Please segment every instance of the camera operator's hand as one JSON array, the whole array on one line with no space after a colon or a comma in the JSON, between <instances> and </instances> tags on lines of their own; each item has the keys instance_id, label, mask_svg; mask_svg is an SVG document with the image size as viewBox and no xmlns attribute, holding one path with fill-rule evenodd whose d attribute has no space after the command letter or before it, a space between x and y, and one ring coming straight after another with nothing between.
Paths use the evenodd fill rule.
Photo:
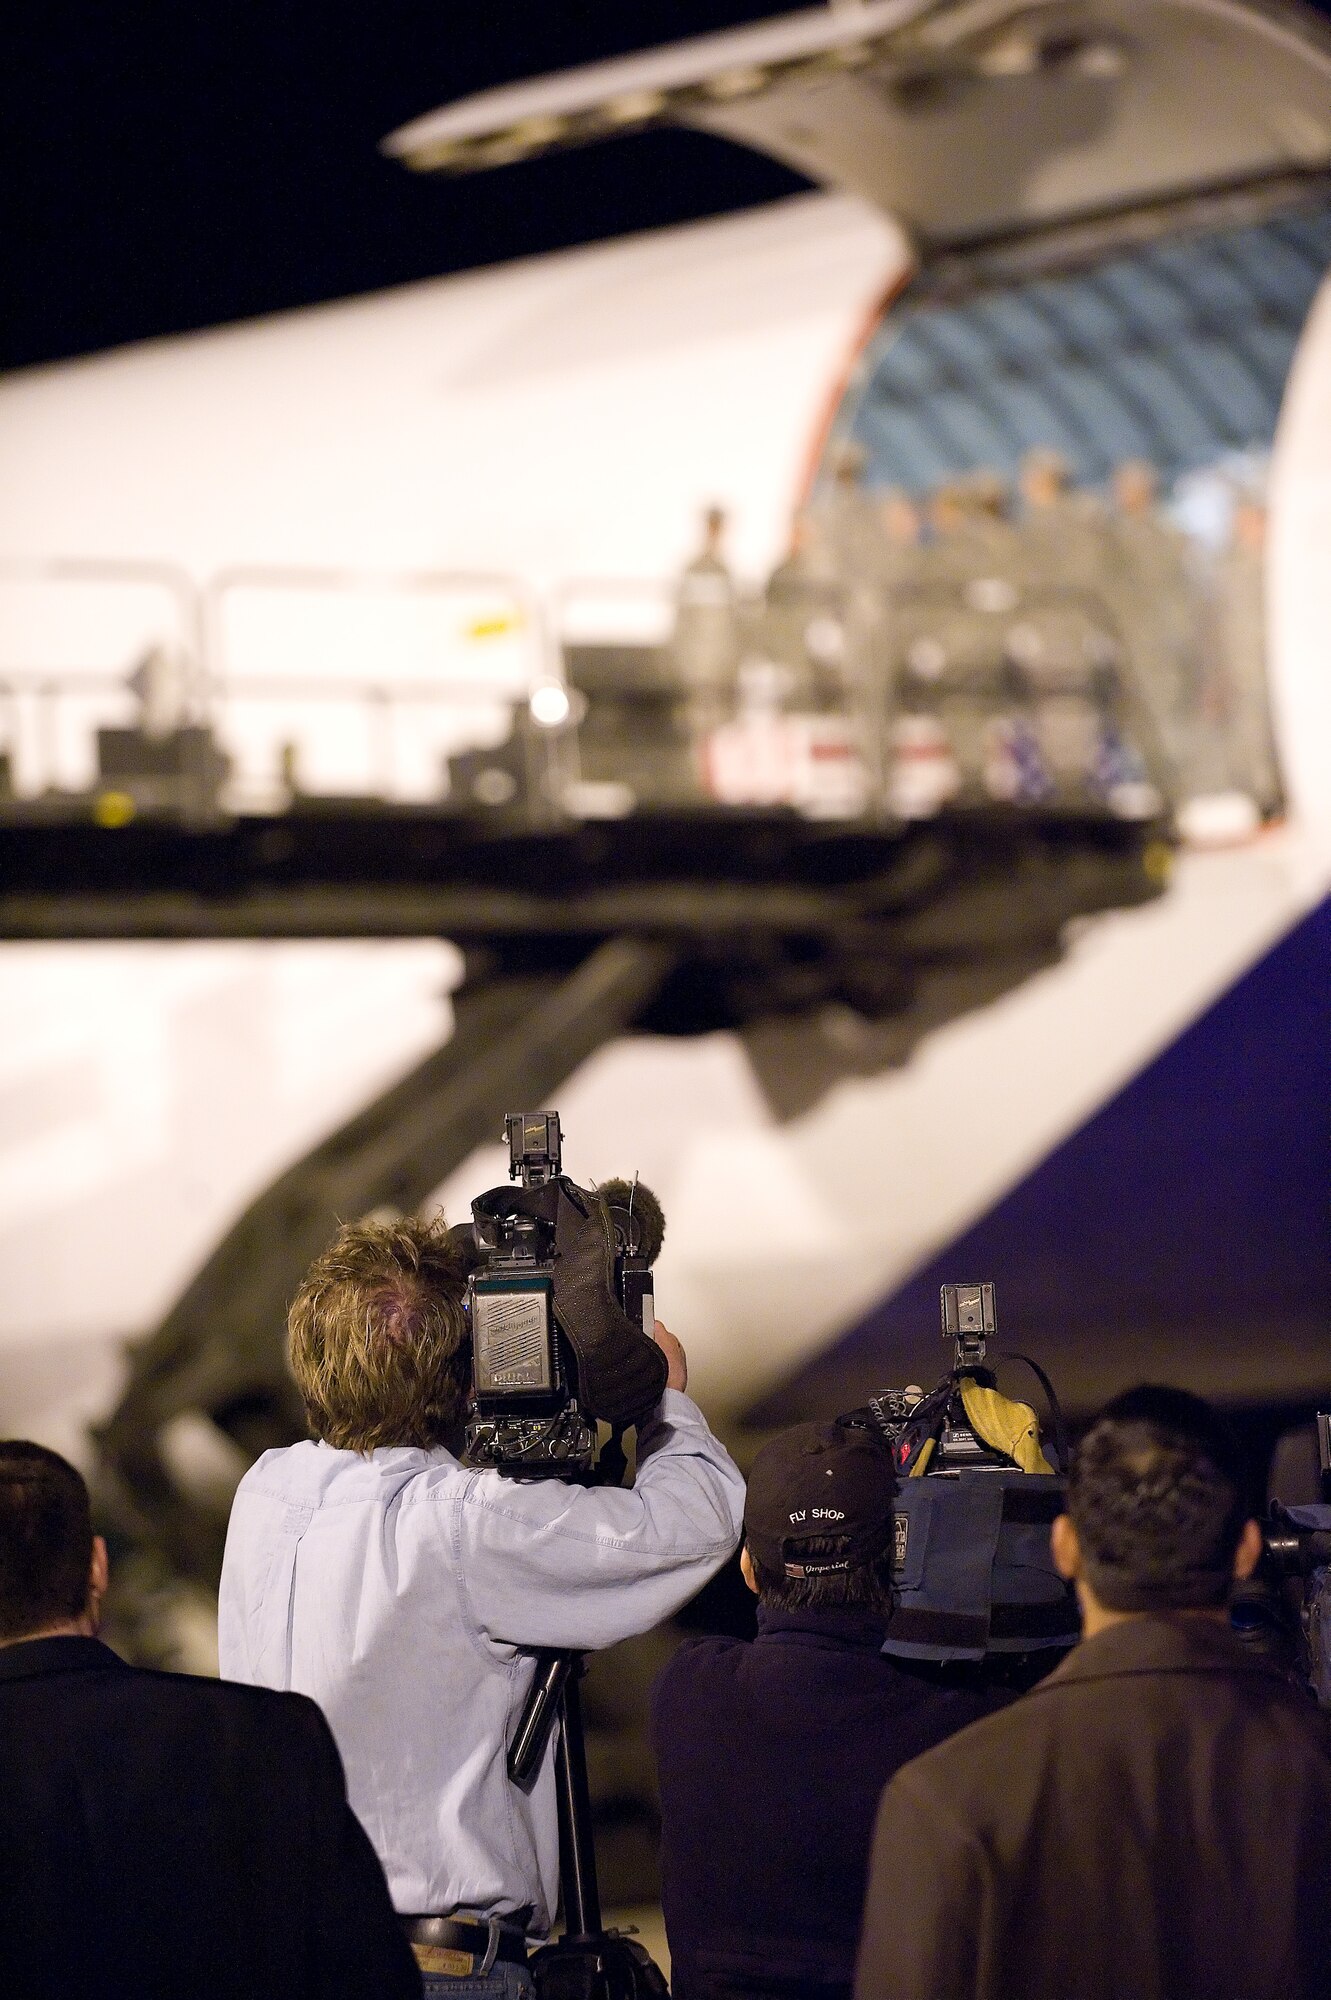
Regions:
<instances>
[{"instance_id":1,"label":"camera operator's hand","mask_svg":"<svg viewBox=\"0 0 1331 2000\"><path fill-rule=\"evenodd\" d=\"M658 1318L654 1323L654 1338L666 1355L668 1362L667 1388L682 1391L686 1390L688 1377L687 1360L684 1348L678 1340Z\"/></svg>"}]
</instances>

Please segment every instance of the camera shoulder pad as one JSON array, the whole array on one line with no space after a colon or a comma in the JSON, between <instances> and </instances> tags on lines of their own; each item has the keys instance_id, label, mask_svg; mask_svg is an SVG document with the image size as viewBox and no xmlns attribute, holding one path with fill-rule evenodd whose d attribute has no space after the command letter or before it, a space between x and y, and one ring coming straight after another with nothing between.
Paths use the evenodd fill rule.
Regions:
<instances>
[{"instance_id":1,"label":"camera shoulder pad","mask_svg":"<svg viewBox=\"0 0 1331 2000\"><path fill-rule=\"evenodd\" d=\"M561 1178L555 1238L556 1252L552 1276L555 1315L578 1360L579 1401L586 1414L617 1427L640 1423L658 1403L667 1383L668 1363L663 1350L623 1311L615 1287L615 1238L609 1213L599 1194L583 1190Z\"/></svg>"}]
</instances>

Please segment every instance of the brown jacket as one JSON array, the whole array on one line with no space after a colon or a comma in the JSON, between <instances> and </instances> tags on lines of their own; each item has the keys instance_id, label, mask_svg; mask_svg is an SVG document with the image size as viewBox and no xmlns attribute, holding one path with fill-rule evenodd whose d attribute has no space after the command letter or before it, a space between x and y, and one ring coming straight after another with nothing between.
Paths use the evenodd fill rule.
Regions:
<instances>
[{"instance_id":1,"label":"brown jacket","mask_svg":"<svg viewBox=\"0 0 1331 2000\"><path fill-rule=\"evenodd\" d=\"M1318 1710L1213 1620L1152 1615L1126 1621L1081 1644L1049 1679L1005 1712L971 1726L906 1766L889 1783L878 1811L855 2000L1322 2000L1331 1995L1331 1756Z\"/></svg>"}]
</instances>

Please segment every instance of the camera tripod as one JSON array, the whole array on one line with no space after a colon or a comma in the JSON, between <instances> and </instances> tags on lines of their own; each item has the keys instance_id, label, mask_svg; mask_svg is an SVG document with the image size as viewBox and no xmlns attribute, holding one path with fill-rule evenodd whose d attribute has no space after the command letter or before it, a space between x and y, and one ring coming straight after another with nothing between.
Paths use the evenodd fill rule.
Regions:
<instances>
[{"instance_id":1,"label":"camera tripod","mask_svg":"<svg viewBox=\"0 0 1331 2000\"><path fill-rule=\"evenodd\" d=\"M540 2000L668 2000L667 1982L642 1945L626 1936L603 1929L592 1827L579 1682L584 1666L582 1654L545 1650L538 1654L535 1678L506 1761L510 1780L524 1789L536 1780L553 1727L559 1726L555 1760L564 1935L535 1952L530 1964Z\"/></svg>"}]
</instances>

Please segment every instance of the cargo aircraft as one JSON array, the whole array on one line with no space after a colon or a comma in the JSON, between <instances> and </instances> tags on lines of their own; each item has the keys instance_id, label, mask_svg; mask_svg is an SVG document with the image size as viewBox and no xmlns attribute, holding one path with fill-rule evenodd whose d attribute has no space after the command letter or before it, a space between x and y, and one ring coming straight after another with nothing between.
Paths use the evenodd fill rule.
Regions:
<instances>
[{"instance_id":1,"label":"cargo aircraft","mask_svg":"<svg viewBox=\"0 0 1331 2000\"><path fill-rule=\"evenodd\" d=\"M1129 1374L1169 1377L1239 1404L1302 1411L1327 1387L1331 1276L1325 1220L1331 1096L1331 563L1331 40L1314 14L1263 0L854 0L476 96L425 115L384 142L408 169L472 173L671 121L763 150L807 176L814 191L755 210L20 374L0 383L0 691L5 697L3 1253L0 1420L69 1443L94 1418L123 1517L205 1588L238 1468L299 1421L280 1382L281 1310L297 1269L334 1215L442 1199L452 1219L502 1172L499 1111L557 1102L576 1178L639 1172L666 1205L658 1300L687 1342L699 1397L731 1429L844 1407L878 1383L933 1379L939 1278L996 1279L1003 1323L1084 1409ZM705 505L726 510L733 574L756 585L784 558L795 518L825 495L851 447L866 490L911 496L1055 451L1079 488L1102 496L1123 461L1147 461L1205 553L1257 480L1270 521L1265 624L1279 796L1259 817L1158 815L950 807L890 824L766 802L652 805L579 761L577 668L620 676L633 738ZM481 783L466 812L434 806L444 763ZM545 805L539 824L511 803L534 764Z\"/></svg>"}]
</instances>

